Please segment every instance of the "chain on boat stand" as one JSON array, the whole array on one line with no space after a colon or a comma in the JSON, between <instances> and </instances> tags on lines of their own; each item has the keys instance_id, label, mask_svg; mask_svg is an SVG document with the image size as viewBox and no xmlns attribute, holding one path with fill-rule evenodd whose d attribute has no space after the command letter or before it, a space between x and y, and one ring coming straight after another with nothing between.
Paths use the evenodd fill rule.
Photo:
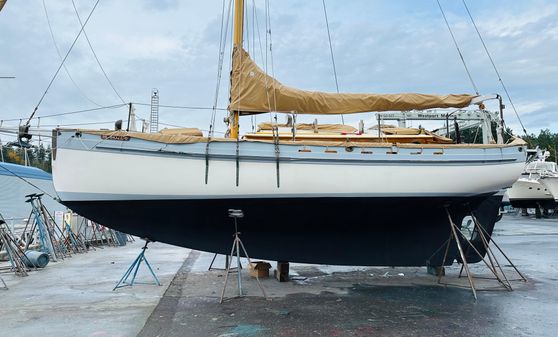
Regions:
<instances>
[{"instance_id":1,"label":"chain on boat stand","mask_svg":"<svg viewBox=\"0 0 558 337\"><path fill-rule=\"evenodd\" d=\"M240 297L244 296L242 291L242 287L240 263L240 249L242 248L244 255L247 259L249 265L251 265L251 261L249 256L240 238L240 234L241 234L238 230L238 218L244 218L243 210L233 209L228 209L229 217L234 219L235 230L233 244L229 255L231 258L236 255L237 265L238 293L236 297ZM225 293L228 281L229 274L233 273L230 262L226 269L225 281L220 300L220 303L223 303ZM256 274L256 280L259 287L263 295L267 300L267 296L261 284L258 276Z\"/></svg>"},{"instance_id":2,"label":"chain on boat stand","mask_svg":"<svg viewBox=\"0 0 558 337\"><path fill-rule=\"evenodd\" d=\"M441 266L445 265L450 247L453 240L455 240L461 261L461 267L458 278L461 278L464 270L468 279L469 285L475 300L477 300L477 290L502 290L513 291L511 281L520 281L527 282L526 278L516 267L493 239L489 240L490 236L471 211L470 214L473 220L474 227L473 232L473 237L476 233L480 239L480 242L486 253L484 257L475 246L461 231L461 230L453 221L447 206L445 208L451 230L449 239L447 241L444 255ZM471 272L467 260L467 254L472 251L479 257L494 276L496 278L474 276ZM519 275L519 279L510 279L508 278L490 245L491 242L514 270ZM497 288L477 289L473 279L475 278L484 279L497 280L501 287ZM438 272L438 284L442 284L459 287L460 285L456 284L442 283L441 280L444 275L443 269ZM463 250L463 242L467 243L467 249Z\"/></svg>"},{"instance_id":3,"label":"chain on boat stand","mask_svg":"<svg viewBox=\"0 0 558 337\"><path fill-rule=\"evenodd\" d=\"M145 245L142 247L142 251L129 267L123 276L113 289L114 292L116 289L128 286L132 286L135 284L155 284L159 286L162 285L153 270L146 257L145 258L145 253L148 248L148 244L153 241L147 238L142 238L145 240ZM138 271L142 262L145 262L145 264L148 268L156 283L142 282L135 281ZM127 279L132 276L130 281Z\"/></svg>"}]
</instances>

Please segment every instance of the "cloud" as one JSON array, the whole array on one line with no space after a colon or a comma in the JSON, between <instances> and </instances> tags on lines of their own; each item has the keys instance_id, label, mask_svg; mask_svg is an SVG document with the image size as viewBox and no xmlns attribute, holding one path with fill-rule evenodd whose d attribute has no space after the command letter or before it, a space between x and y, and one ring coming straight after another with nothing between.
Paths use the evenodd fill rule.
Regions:
<instances>
[{"instance_id":1,"label":"cloud","mask_svg":"<svg viewBox=\"0 0 558 337\"><path fill-rule=\"evenodd\" d=\"M144 4L145 8L163 11L174 9L178 8L179 4L179 0L141 0Z\"/></svg>"},{"instance_id":2,"label":"cloud","mask_svg":"<svg viewBox=\"0 0 558 337\"><path fill-rule=\"evenodd\" d=\"M101 2L86 29L101 62L115 86L126 101L149 102L151 87L160 89L161 104L170 104L208 107L213 105L217 79L217 65L222 3L218 1L198 2L185 6L177 0L153 1L154 0ZM396 92L457 93L473 91L455 48L435 2L398 1L394 2L357 0L349 3L326 1L340 89L345 92ZM534 130L548 126L558 129L554 116L558 83L558 66L554 56L558 54L558 6L549 0L540 0L516 2L479 0L469 5L491 53L526 125ZM0 82L1 119L27 116L32 110L60 62L52 44L41 3L12 2L2 12L0 23L2 60L0 74L17 75L17 80ZM336 91L321 1L286 0L279 2L270 2L273 49L273 71L277 79L287 85L312 90ZM503 93L501 86L461 4L450 1L441 1L480 93ZM111 105L119 102L97 65L85 41L80 40L68 60L68 69L85 95L101 104ZM69 80L65 74L61 72L40 108L39 115L94 107ZM66 51L80 28L70 3L47 2L51 23L61 50ZM258 65L264 67L265 51L259 50L260 41L265 44L265 9L262 2L256 2L259 32L250 6L246 19L247 39ZM197 126L207 130L211 116L208 111L161 109L161 120L173 124ZM51 124L126 119L126 108L63 117L46 121ZM230 40L229 36L220 88L218 107L227 106ZM360 119L373 120L372 114L345 116L346 122L356 125ZM81 0L78 8L83 18L90 12L93 2ZM339 116L319 117L321 122L340 122ZM149 113L148 107L138 106L138 115L145 118ZM516 125L508 102L507 124ZM217 112L218 130L225 130L221 120L225 113ZM241 124L245 130L250 128L251 120L243 117ZM268 120L270 116L257 116L256 121ZM312 120L315 116L300 117L301 121ZM268 52L268 65L271 72L271 60Z\"/></svg>"}]
</instances>

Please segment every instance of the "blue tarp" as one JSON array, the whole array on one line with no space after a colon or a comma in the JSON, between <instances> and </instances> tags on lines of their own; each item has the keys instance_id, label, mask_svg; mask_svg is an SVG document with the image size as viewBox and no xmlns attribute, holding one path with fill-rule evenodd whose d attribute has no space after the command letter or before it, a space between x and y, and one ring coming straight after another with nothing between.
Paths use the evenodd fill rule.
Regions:
<instances>
[{"instance_id":1,"label":"blue tarp","mask_svg":"<svg viewBox=\"0 0 558 337\"><path fill-rule=\"evenodd\" d=\"M8 163L0 162L0 175L4 175L11 176L16 175L25 178L39 179L46 180L52 180L52 175L42 170L37 168Z\"/></svg>"}]
</instances>

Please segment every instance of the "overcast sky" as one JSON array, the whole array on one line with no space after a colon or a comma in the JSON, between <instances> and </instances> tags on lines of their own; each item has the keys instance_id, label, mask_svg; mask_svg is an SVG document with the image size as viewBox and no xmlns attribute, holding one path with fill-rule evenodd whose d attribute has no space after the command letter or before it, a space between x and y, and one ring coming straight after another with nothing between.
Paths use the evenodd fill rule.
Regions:
<instances>
[{"instance_id":1,"label":"overcast sky","mask_svg":"<svg viewBox=\"0 0 558 337\"><path fill-rule=\"evenodd\" d=\"M215 93L222 1L136 0L101 0L85 29L103 67L125 102L149 102L151 88L159 88L161 104L212 107ZM435 0L350 1L326 0L340 89L344 92L364 92L474 93ZM531 1L469 0L468 4L528 131L534 132L546 127L558 132L558 4L550 0ZM9 0L0 14L0 76L16 76L16 79L0 80L0 119L25 118L31 113L60 63L60 58L52 41L42 0L21 1ZM270 9L275 77L286 85L311 90L336 91L321 0L270 0ZM122 103L108 84L82 35L66 61L74 85L65 70L61 71L37 112L38 116ZM504 93L460 0L440 0L481 94ZM64 56L80 28L70 0L45 0L56 43ZM42 119L40 124L47 125L110 121L127 118L126 108L120 108ZM211 113L206 110L186 110L160 109L160 120L165 123L208 129ZM260 41L265 45L265 1L248 0L248 35L257 63L263 66L252 6L255 2ZM227 90L230 55L227 54L218 107L226 107L228 98ZM96 0L75 0L83 21L88 15ZM506 123L519 133L518 123L508 102L506 112ZM345 118L351 124L356 125L359 119L372 120L372 113ZM148 106L137 106L139 117L148 117ZM252 121L248 117L241 120L242 129L248 130ZM338 117L320 117L320 122L340 122ZM223 111L217 115L218 129L223 130ZM258 121L269 120L269 116L257 116ZM12 126L18 122L4 122Z\"/></svg>"}]
</instances>

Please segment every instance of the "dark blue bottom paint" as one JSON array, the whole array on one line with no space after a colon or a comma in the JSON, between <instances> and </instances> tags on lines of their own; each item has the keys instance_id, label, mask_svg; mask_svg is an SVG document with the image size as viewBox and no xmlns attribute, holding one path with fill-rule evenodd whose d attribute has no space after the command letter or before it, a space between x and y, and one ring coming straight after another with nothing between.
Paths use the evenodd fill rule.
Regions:
<instances>
[{"instance_id":1,"label":"dark blue bottom paint","mask_svg":"<svg viewBox=\"0 0 558 337\"><path fill-rule=\"evenodd\" d=\"M378 266L410 266L441 265L445 244L451 232L446 212L446 206L455 222L460 226L463 218L472 210L490 235L497 219L501 196L488 195L468 198L309 198L178 200L102 201L75 201L63 203L82 216L109 227L144 238L199 250L225 254L229 253L233 242L234 226L233 220L228 217L228 209L243 209L245 217L239 220L239 232L248 252L252 258L318 264ZM458 254L454 243L450 249L447 264L451 264ZM478 257L471 255L467 258L471 262L479 261Z\"/></svg>"}]
</instances>

